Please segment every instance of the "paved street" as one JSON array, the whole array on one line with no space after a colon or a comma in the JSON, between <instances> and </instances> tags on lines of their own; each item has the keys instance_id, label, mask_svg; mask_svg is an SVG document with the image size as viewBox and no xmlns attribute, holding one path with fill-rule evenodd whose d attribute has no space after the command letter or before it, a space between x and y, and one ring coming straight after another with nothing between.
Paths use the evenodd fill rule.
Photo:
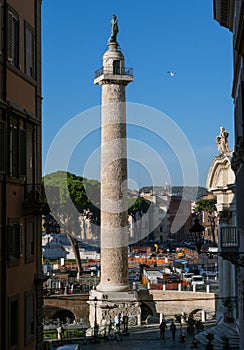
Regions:
<instances>
[{"instance_id":1,"label":"paved street","mask_svg":"<svg viewBox=\"0 0 244 350\"><path fill-rule=\"evenodd\" d=\"M90 344L82 345L81 348L88 350L101 350L105 349L116 350L128 349L139 350L143 349L160 350L169 350L191 349L191 344L192 338L189 336L186 337L186 341L184 343L180 343L178 338L179 330L176 335L176 339L173 341L169 330L166 330L166 335L165 340L159 339L159 330L158 326L150 326L131 329L129 336L122 336L122 340L120 341L111 340L108 342L101 341L101 343L95 344ZM199 345L197 349L204 349L203 345Z\"/></svg>"},{"instance_id":2,"label":"paved street","mask_svg":"<svg viewBox=\"0 0 244 350\"><path fill-rule=\"evenodd\" d=\"M130 335L123 335L121 341L116 341L115 339L111 339L107 341L102 340L98 343L89 342L86 344L81 343L81 350L102 350L106 349L113 350L148 350L146 349L155 350L176 350L191 349L192 336L191 338L188 334L184 343L180 343L178 338L179 334L179 329L176 334L176 339L173 341L171 338L171 334L169 330L166 330L166 335L165 340L159 339L159 330L158 325L152 325L148 326L138 327L130 329ZM200 343L196 349L203 350L206 348L202 345Z\"/></svg>"}]
</instances>

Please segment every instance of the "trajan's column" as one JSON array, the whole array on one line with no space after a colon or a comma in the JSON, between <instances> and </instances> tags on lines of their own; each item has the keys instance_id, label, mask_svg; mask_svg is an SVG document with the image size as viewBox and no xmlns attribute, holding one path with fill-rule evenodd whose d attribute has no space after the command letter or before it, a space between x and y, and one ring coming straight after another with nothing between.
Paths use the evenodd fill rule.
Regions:
<instances>
[{"instance_id":1,"label":"trajan's column","mask_svg":"<svg viewBox=\"0 0 244 350\"><path fill-rule=\"evenodd\" d=\"M111 23L111 34L108 41L108 48L103 56L103 67L96 72L94 83L100 85L102 90L102 108L101 125L102 129L101 142L101 280L96 289L91 292L90 297L90 320L91 324L99 323L102 318L108 321L113 321L114 316L121 313L140 318L140 308L135 294L130 291L128 280L128 212L127 207L128 203L127 186L127 156L126 133L126 88L127 84L133 81L133 70L125 68L123 55L119 48L117 37L118 30L117 17L113 15Z\"/></svg>"}]
</instances>

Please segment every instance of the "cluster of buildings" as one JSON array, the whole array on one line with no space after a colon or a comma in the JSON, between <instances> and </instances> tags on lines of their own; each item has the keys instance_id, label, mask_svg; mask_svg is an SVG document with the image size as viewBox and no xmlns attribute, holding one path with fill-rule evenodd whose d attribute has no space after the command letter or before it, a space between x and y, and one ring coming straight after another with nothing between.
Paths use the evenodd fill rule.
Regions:
<instances>
[{"instance_id":1,"label":"cluster of buildings","mask_svg":"<svg viewBox=\"0 0 244 350\"><path fill-rule=\"evenodd\" d=\"M42 271L42 210L44 206L44 200L41 177L41 154L42 140L41 135L42 117L41 64L41 0L16 1L12 0L0 0L0 23L1 27L0 42L0 217L0 277L1 281L0 298L0 349L42 349L42 291L44 277ZM219 155L213 159L207 179L207 188L217 199L218 225L219 266L220 296L217 311L219 319L226 317L226 307L239 326L240 348L244 348L244 264L243 260L244 244L244 166L243 120L244 112L243 75L244 39L244 2L240 0L214 0L214 19L233 33L233 61L234 69L232 95L234 103L235 146L233 151L219 147ZM160 241L164 240L170 226L169 221L173 217L166 214L164 198L161 198L156 219L162 224L156 226L153 239ZM152 225L149 221L141 228L135 222L131 223L131 235L136 240L142 230L146 231ZM106 287L106 272L110 266L104 260L101 289ZM176 239L180 240L186 232L178 232ZM156 201L152 194L145 194L145 198ZM192 222L187 222L184 229L188 232ZM122 280L126 275L126 271L122 270ZM186 213L190 208L189 203L186 203ZM116 77L121 73L116 70ZM127 254L127 248L122 252ZM135 302L135 308L140 307ZM96 81L100 83L99 76ZM115 43L111 38L111 44ZM174 203L178 202L176 197Z\"/></svg>"}]
</instances>

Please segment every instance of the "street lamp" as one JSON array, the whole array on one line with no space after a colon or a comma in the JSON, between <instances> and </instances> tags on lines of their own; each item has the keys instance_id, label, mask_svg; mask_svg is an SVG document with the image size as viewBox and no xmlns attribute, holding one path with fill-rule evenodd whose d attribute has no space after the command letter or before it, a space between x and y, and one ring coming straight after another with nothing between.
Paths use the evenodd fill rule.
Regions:
<instances>
[{"instance_id":1,"label":"street lamp","mask_svg":"<svg viewBox=\"0 0 244 350\"><path fill-rule=\"evenodd\" d=\"M94 317L94 336L95 342L98 334L97 316L97 302L98 300L96 296L94 298L94 308L95 312Z\"/></svg>"},{"instance_id":2,"label":"street lamp","mask_svg":"<svg viewBox=\"0 0 244 350\"><path fill-rule=\"evenodd\" d=\"M202 253L201 252L201 247L204 242L204 234L205 228L200 224L198 218L194 219L194 223L192 227L189 230L191 234L191 238L193 242L196 246L198 254Z\"/></svg>"}]
</instances>

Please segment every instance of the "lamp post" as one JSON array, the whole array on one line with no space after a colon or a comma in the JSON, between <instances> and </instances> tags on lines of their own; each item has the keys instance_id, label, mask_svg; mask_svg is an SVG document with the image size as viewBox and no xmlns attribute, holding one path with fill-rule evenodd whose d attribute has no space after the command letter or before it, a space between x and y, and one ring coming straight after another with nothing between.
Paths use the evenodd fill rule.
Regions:
<instances>
[{"instance_id":1,"label":"lamp post","mask_svg":"<svg viewBox=\"0 0 244 350\"><path fill-rule=\"evenodd\" d=\"M196 245L198 254L202 253L201 252L201 247L204 242L204 234L205 228L200 224L198 218L194 219L194 223L192 227L189 230L191 234L191 238L194 244Z\"/></svg>"},{"instance_id":2,"label":"lamp post","mask_svg":"<svg viewBox=\"0 0 244 350\"><path fill-rule=\"evenodd\" d=\"M94 340L96 343L96 339L98 335L98 331L97 318L97 298L95 295L94 300L94 308L95 312L94 317Z\"/></svg>"}]
</instances>

